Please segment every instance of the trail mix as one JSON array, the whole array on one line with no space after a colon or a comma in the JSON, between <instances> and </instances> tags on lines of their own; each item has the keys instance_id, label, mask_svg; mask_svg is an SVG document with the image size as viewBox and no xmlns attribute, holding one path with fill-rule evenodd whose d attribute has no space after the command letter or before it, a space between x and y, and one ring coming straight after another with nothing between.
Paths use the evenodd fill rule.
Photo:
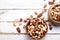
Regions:
<instances>
[{"instance_id":1,"label":"trail mix","mask_svg":"<svg viewBox=\"0 0 60 40\"><path fill-rule=\"evenodd\" d=\"M32 38L36 39L34 38L39 38L39 39L45 36L46 32L47 34L48 27L46 23L43 19L39 18L33 18L29 20L27 26L26 24L26 29L28 36L29 34Z\"/></svg>"},{"instance_id":2,"label":"trail mix","mask_svg":"<svg viewBox=\"0 0 60 40\"><path fill-rule=\"evenodd\" d=\"M42 18L41 18L46 11L46 9L44 9L48 6L46 4L42 7L44 8L41 13L37 14L39 13L35 12L33 13L37 16L34 18L33 19L33 15L30 15L30 18L26 18L24 21L21 17L20 20L19 22L18 22L20 26L22 23L23 22L28 24L24 25L23 29L24 28L26 28L26 31L28 35L34 39L39 38L37 39L43 38L46 34L48 30L48 25L49 27L49 29L52 30L52 26L51 23L47 23L49 24L46 23L50 21L49 20L45 20ZM59 13L60 10L60 7L57 6L57 11L55 7L54 7L51 15L54 20L56 20L60 21L60 15L58 14L56 17L56 13ZM55 0L52 0L50 1L49 2L50 5L54 4ZM16 32L20 33L21 31L19 27L15 29L18 31ZM13 25L16 26L15 23L17 22L14 22ZM43 0L45 1L47 0ZM58 10L58 8L59 8L59 9ZM59 16L58 17L58 15L59 15Z\"/></svg>"}]
</instances>

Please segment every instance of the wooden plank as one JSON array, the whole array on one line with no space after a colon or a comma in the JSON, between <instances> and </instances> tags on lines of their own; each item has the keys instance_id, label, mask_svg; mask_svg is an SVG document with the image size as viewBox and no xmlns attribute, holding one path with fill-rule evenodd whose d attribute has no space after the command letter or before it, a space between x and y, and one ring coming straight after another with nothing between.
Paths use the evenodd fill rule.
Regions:
<instances>
[{"instance_id":1,"label":"wooden plank","mask_svg":"<svg viewBox=\"0 0 60 40\"><path fill-rule=\"evenodd\" d=\"M29 15L33 15L35 17L37 16L33 13L36 12L38 12L38 14L43 10L10 10L8 11L4 14L0 15L0 19L1 17L0 22L0 27L1 25L0 30L0 32L5 32L10 33L14 32L12 33L17 33L16 28L17 27L20 27L21 28L21 32L24 33L26 33L25 28L24 30L23 26L24 25L20 26L18 24L16 25L18 26L14 27L12 22L16 19L19 19L17 21L21 18L26 19L26 18L31 16ZM48 29L48 33L60 33L60 30L59 32L60 28L60 27L55 26L57 27L53 26L52 25L53 29L51 30ZM46 20L48 17L47 13L48 15L48 11L46 12L45 13L43 16Z\"/></svg>"},{"instance_id":2,"label":"wooden plank","mask_svg":"<svg viewBox=\"0 0 60 40\"><path fill-rule=\"evenodd\" d=\"M37 0L26 0L24 1L24 0L18 0L18 1L14 0L12 1L12 0L9 0L9 1L8 0L0 0L0 9L12 9L12 8L42 8L42 6L44 4L44 1L43 0L39 0L37 1ZM39 4L37 5L37 4ZM42 1L42 2L41 1ZM42 2L43 2L43 3ZM1 5L2 4L2 5Z\"/></svg>"},{"instance_id":3,"label":"wooden plank","mask_svg":"<svg viewBox=\"0 0 60 40\"><path fill-rule=\"evenodd\" d=\"M6 9L5 11L1 10L1 13L0 13L1 15L0 15L0 18L1 18L0 21L4 22L4 21L14 21L15 19L20 19L20 18L26 19L27 17L30 17L30 15L33 15L35 17L37 16L34 14L34 12L37 12L39 14L42 10L9 10L7 11ZM2 12L4 12L4 14ZM6 12L5 12L6 11ZM28 14L28 15L27 15Z\"/></svg>"},{"instance_id":4,"label":"wooden plank","mask_svg":"<svg viewBox=\"0 0 60 40\"><path fill-rule=\"evenodd\" d=\"M31 8L38 9L43 8L43 5L46 4L49 6L47 8L51 7L48 5L48 1L50 0L43 1L45 0L37 0L39 1L35 0L24 0L26 1L22 0L17 0L19 1L13 0L14 1L10 0L9 1L7 0L0 0L0 9L6 9L4 10L8 9L8 10L12 9L16 10L14 9L18 9L18 10L22 8L23 9L30 9L28 8L33 9ZM55 3L58 3L60 0L56 1L58 0L56 0ZM12 1L12 2L11 3L11 1Z\"/></svg>"},{"instance_id":5,"label":"wooden plank","mask_svg":"<svg viewBox=\"0 0 60 40\"><path fill-rule=\"evenodd\" d=\"M32 38L27 35L0 35L0 40L26 40L24 39L28 40L32 40L34 39L30 39ZM46 35L45 37L40 40L60 40L60 35Z\"/></svg>"},{"instance_id":6,"label":"wooden plank","mask_svg":"<svg viewBox=\"0 0 60 40\"><path fill-rule=\"evenodd\" d=\"M18 26L18 24L15 28L12 23L1 22L0 25L0 32L11 33L19 33L16 31L16 27L19 27L21 29L21 33L26 33L25 27L24 29L22 24L22 26ZM52 30L49 30L48 28L48 33L60 33L60 27L55 26L57 27L55 27L54 25Z\"/></svg>"},{"instance_id":7,"label":"wooden plank","mask_svg":"<svg viewBox=\"0 0 60 40\"><path fill-rule=\"evenodd\" d=\"M50 5L48 5L48 1L48 0L47 1L39 0L16 0L18 1L14 0L8 0L10 1L6 0L0 0L0 12L1 10L0 15L0 40L32 40L26 33L25 29L23 29L23 26L19 26L21 29L21 33L19 33L16 31L16 27L18 27L18 24L15 28L12 24L12 22L16 19L20 20L19 19L19 18L23 18L24 19L28 17L33 14L35 18L36 16L35 17L34 13L36 10L39 14L43 9L43 5L46 4L49 6L47 6L46 10L47 9L48 10L50 6ZM60 28L60 27L55 26L57 27L55 27L54 25L52 30L47 29L49 30L48 31L47 35L43 38L41 39L44 40L60 40L60 30L59 32ZM45 15L44 13L44 17L46 18L47 18L47 12L48 13L47 11ZM58 0L59 1L55 0L57 1L54 3L58 3L60 1ZM6 11L8 12L5 12ZM45 17L45 16L46 16L46 17Z\"/></svg>"}]
</instances>

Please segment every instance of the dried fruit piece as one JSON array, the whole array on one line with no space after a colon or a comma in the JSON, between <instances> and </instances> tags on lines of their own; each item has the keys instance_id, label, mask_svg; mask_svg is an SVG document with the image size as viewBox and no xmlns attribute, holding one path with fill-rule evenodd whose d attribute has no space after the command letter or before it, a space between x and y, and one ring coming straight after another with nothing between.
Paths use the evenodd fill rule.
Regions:
<instances>
[{"instance_id":1,"label":"dried fruit piece","mask_svg":"<svg viewBox=\"0 0 60 40\"><path fill-rule=\"evenodd\" d=\"M44 13L45 11L46 13L46 9L43 9L41 13L38 15L37 16L38 18L42 16Z\"/></svg>"},{"instance_id":2,"label":"dried fruit piece","mask_svg":"<svg viewBox=\"0 0 60 40\"><path fill-rule=\"evenodd\" d=\"M21 31L19 27L16 28L16 29L19 34Z\"/></svg>"},{"instance_id":3,"label":"dried fruit piece","mask_svg":"<svg viewBox=\"0 0 60 40\"><path fill-rule=\"evenodd\" d=\"M54 4L55 0L49 0L49 4L51 5Z\"/></svg>"},{"instance_id":4,"label":"dried fruit piece","mask_svg":"<svg viewBox=\"0 0 60 40\"><path fill-rule=\"evenodd\" d=\"M60 21L60 16L57 16L57 20Z\"/></svg>"},{"instance_id":5,"label":"dried fruit piece","mask_svg":"<svg viewBox=\"0 0 60 40\"><path fill-rule=\"evenodd\" d=\"M42 13L40 13L37 17L39 18L40 17L44 14Z\"/></svg>"}]
</instances>

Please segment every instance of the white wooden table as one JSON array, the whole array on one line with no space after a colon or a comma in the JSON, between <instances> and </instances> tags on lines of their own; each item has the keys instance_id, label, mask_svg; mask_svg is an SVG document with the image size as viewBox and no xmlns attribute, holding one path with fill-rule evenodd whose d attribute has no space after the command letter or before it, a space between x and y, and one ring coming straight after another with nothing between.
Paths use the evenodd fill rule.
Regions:
<instances>
[{"instance_id":1,"label":"white wooden table","mask_svg":"<svg viewBox=\"0 0 60 40\"><path fill-rule=\"evenodd\" d=\"M44 1L45 0L0 0L0 40L33 40L26 34L20 34L16 31L16 27L18 27L18 26L18 24L15 28L13 25L11 21L15 21L13 20L18 19L19 21L19 18L27 19L26 18L31 16L29 15L34 15L32 16L36 17L34 14L35 11L39 13L42 11L44 3L45 4L47 4L49 6L47 6L46 10L47 9L52 5L49 5L48 4L48 0ZM47 35L43 38L40 40L60 40L60 27L56 27L54 25L52 30L47 29L49 30L48 31ZM23 28L23 24L22 26L19 26L21 29L21 33L26 33L25 29ZM48 14L47 16L48 12L48 9L47 12L46 11L44 15L43 16L43 17L48 18ZM55 4L56 3L60 2L58 1L60 0L56 0ZM3 13L4 12L6 13ZM4 14L1 14L2 13ZM7 22L8 21L10 22Z\"/></svg>"}]
</instances>

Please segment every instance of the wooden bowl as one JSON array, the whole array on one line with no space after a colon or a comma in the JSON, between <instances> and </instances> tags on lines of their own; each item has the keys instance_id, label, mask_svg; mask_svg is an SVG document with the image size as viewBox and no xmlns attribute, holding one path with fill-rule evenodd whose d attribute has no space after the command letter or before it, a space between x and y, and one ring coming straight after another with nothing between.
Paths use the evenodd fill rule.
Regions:
<instances>
[{"instance_id":1,"label":"wooden bowl","mask_svg":"<svg viewBox=\"0 0 60 40\"><path fill-rule=\"evenodd\" d=\"M52 22L54 25L60 25L60 21L54 20L51 15L52 14L52 9L56 6L58 6L59 5L60 6L60 3L54 4L51 6L48 11L48 18L50 22ZM59 12L60 12L60 11ZM60 13L59 14L60 14Z\"/></svg>"},{"instance_id":2,"label":"wooden bowl","mask_svg":"<svg viewBox=\"0 0 60 40\"><path fill-rule=\"evenodd\" d=\"M34 18L29 20L29 22L27 23L27 25L26 25L26 32L27 32L27 34L33 39L37 40L43 38L47 34L47 31L48 31L48 26L47 23L43 19L40 18ZM35 32L38 31L38 33ZM33 31L30 31L33 30ZM43 23L45 23L43 24ZM30 32L32 32L30 33ZM37 34L39 34L37 35ZM32 26L33 25L33 26ZM40 26L39 25L40 25ZM42 25L42 26L41 25ZM43 25L44 25L44 26ZM43 29L44 28L44 29ZM34 33L33 32L34 32ZM33 34L32 33L33 33ZM40 34L39 33L40 33ZM37 37L36 37L37 36ZM39 36L39 37L38 37Z\"/></svg>"}]
</instances>

